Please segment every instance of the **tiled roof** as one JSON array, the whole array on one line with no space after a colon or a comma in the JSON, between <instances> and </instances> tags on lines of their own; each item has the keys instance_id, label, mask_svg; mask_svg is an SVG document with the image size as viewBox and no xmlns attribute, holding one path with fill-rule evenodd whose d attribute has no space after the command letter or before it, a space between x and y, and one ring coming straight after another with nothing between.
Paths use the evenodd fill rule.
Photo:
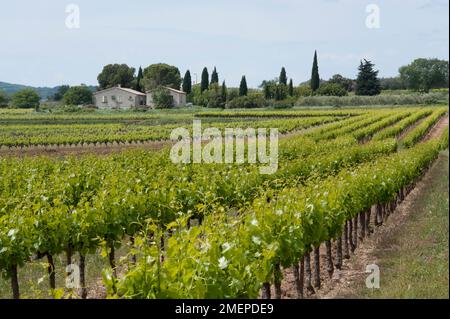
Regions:
<instances>
[{"instance_id":1,"label":"tiled roof","mask_svg":"<svg viewBox=\"0 0 450 319\"><path fill-rule=\"evenodd\" d=\"M175 92L179 94L183 94L186 95L186 92L179 90L174 89L169 87L163 87L171 91ZM150 93L152 91L150 90L148 91L146 91L146 93Z\"/></svg>"},{"instance_id":2,"label":"tiled roof","mask_svg":"<svg viewBox=\"0 0 450 319\"><path fill-rule=\"evenodd\" d=\"M112 87L107 89L95 92L94 94L97 94L102 93L109 90L113 89L117 89L122 90L135 95L145 96L146 94L129 88L117 87Z\"/></svg>"}]
</instances>

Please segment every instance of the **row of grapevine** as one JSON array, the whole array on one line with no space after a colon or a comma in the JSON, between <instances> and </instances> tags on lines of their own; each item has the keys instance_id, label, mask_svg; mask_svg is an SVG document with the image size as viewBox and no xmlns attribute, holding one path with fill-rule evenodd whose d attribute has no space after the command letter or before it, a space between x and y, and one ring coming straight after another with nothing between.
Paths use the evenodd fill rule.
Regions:
<instances>
[{"instance_id":1,"label":"row of grapevine","mask_svg":"<svg viewBox=\"0 0 450 319\"><path fill-rule=\"evenodd\" d=\"M136 239L137 264L117 280L109 271L105 271L104 279L111 295L126 298L257 298L262 287L265 293L264 297L270 297L270 285L275 284L276 298L281 296L280 285L282 278L281 268L297 267L301 262L306 268L310 267L310 252L324 242L330 247L331 240L341 239L341 249L348 245L355 245L358 239L349 237L359 233L347 225L370 231L370 208L375 205L382 207L380 215L376 214L377 224L383 220L378 217L384 217L398 201L403 199L405 193L421 176L437 156L440 150L447 147L448 136L440 141L430 141L342 172L335 176L310 182L298 188L286 188L273 200L268 201L271 196L270 192L255 200L251 208L244 214L237 216L222 214L209 215L199 227L186 227L186 220L180 219L168 225L166 231L172 233L163 247L157 239L165 233L149 221L147 227ZM307 286L311 285L310 270L305 273ZM315 283L320 288L320 281Z\"/></svg>"},{"instance_id":2,"label":"row of grapevine","mask_svg":"<svg viewBox=\"0 0 450 319\"><path fill-rule=\"evenodd\" d=\"M351 135L360 141L371 138L374 134L381 131L385 128L396 123L401 120L411 115L411 111L407 111L405 112L400 112L396 114L390 116L382 120L361 128L351 133Z\"/></svg>"},{"instance_id":3,"label":"row of grapevine","mask_svg":"<svg viewBox=\"0 0 450 319\"><path fill-rule=\"evenodd\" d=\"M165 232L158 234L168 225L179 225L181 215L187 224L192 217L200 219L202 227L209 218L228 218L227 212L248 212L255 198L275 199L283 190L309 186L312 181L332 178L342 170L375 160L381 156L395 152L397 147L396 141L389 139L360 145L350 136L343 136L334 140L317 142L313 139L302 136L290 136L280 141L280 168L276 174L269 176L260 175L257 167L250 165L243 166L205 165L178 166L171 163L166 150L162 152L132 152L104 157L89 156L80 158L51 159L47 158L31 159L0 159L0 271L11 278L14 292L18 296L17 270L34 256L47 257L49 265L50 287L55 288L53 257L65 252L69 264L74 253L78 253L84 262L86 254L95 253L99 247L105 247L109 252L111 266L115 265L114 250L129 236L135 246L140 247L140 239L135 236L140 231L147 231L146 223L153 223L151 235L153 241L163 237ZM318 119L292 120L310 124ZM173 235L159 242L168 243L175 238ZM293 123L288 121L284 127L292 127Z\"/></svg>"},{"instance_id":4,"label":"row of grapevine","mask_svg":"<svg viewBox=\"0 0 450 319\"><path fill-rule=\"evenodd\" d=\"M312 176L325 176L335 173L341 168L371 160L381 155L396 151L396 141L385 141L360 147L354 140L344 139L317 144L309 142L310 148L305 148L305 152L298 152L298 144L307 145L306 138L294 136L281 143L283 151L281 157L289 161L283 161L278 173L267 178L259 174L256 167L225 167L218 165L207 165L179 168L169 162L166 153L135 152L103 158L91 156L82 159L69 157L64 161L46 159L5 159L1 161L0 205L2 209L0 215L1 235L0 268L10 277L33 255L47 256L50 264L55 255L65 252L70 260L72 253L79 252L83 258L105 243L113 256L115 247L127 235L132 236L140 228L139 221L149 217L162 226L176 219L180 211L201 219L213 212L225 211L237 206L242 209L266 188L279 189L284 186L303 182ZM216 171L212 177L210 171Z\"/></svg>"},{"instance_id":5,"label":"row of grapevine","mask_svg":"<svg viewBox=\"0 0 450 319\"><path fill-rule=\"evenodd\" d=\"M316 141L331 139L347 134L353 133L355 131L361 128L364 128L369 125L373 125L375 123L391 116L393 113L389 111L381 111L379 112L371 113L363 118L362 120L356 121L352 124L339 127L333 130L326 130L321 134L313 132L312 131L311 135Z\"/></svg>"},{"instance_id":6,"label":"row of grapevine","mask_svg":"<svg viewBox=\"0 0 450 319\"><path fill-rule=\"evenodd\" d=\"M192 128L192 122L188 123L172 124L156 126L138 125L110 124L78 124L56 125L6 125L0 127L0 146L9 147L26 147L39 145L43 146L66 145L102 144L111 143L126 143L152 141L168 140L173 129L184 126L191 130ZM329 117L311 117L295 119L273 120L256 121L251 123L241 121L228 123L216 122L201 123L205 127L216 127L220 129L227 127L232 128L245 128L251 125L253 128L278 128L280 133L285 133L340 120L340 118L327 116Z\"/></svg>"},{"instance_id":7,"label":"row of grapevine","mask_svg":"<svg viewBox=\"0 0 450 319\"><path fill-rule=\"evenodd\" d=\"M428 109L422 110L421 111L413 113L411 115L400 121L396 124L374 135L373 140L381 140L386 138L397 137L409 127L413 125L420 120L428 116L432 113L432 108Z\"/></svg>"},{"instance_id":8,"label":"row of grapevine","mask_svg":"<svg viewBox=\"0 0 450 319\"><path fill-rule=\"evenodd\" d=\"M344 117L360 115L365 113L367 111L355 109L349 109L347 110L315 110L293 111L228 111L201 112L196 114L196 116L201 118L205 117L238 118L264 118L268 117L273 118L306 117L329 116L344 116Z\"/></svg>"},{"instance_id":9,"label":"row of grapevine","mask_svg":"<svg viewBox=\"0 0 450 319\"><path fill-rule=\"evenodd\" d=\"M444 108L437 109L428 117L421 123L418 125L406 135L405 135L401 141L402 145L406 147L410 147L422 138L433 126L433 125L437 123L442 116L448 112L448 109Z\"/></svg>"}]
</instances>

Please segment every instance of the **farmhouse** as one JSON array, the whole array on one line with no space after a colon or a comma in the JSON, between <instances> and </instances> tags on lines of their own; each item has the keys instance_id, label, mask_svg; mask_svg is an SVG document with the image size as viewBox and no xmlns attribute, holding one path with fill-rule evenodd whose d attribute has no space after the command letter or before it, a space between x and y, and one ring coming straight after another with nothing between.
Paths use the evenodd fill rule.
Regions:
<instances>
[{"instance_id":1,"label":"farmhouse","mask_svg":"<svg viewBox=\"0 0 450 319\"><path fill-rule=\"evenodd\" d=\"M146 94L135 90L118 86L100 91L94 93L94 103L97 108L109 108L126 109L133 108L146 105Z\"/></svg>"},{"instance_id":2,"label":"farmhouse","mask_svg":"<svg viewBox=\"0 0 450 319\"><path fill-rule=\"evenodd\" d=\"M155 107L153 100L153 94L151 90L144 93L131 89L118 86L102 90L94 93L94 103L97 108L128 109L143 106ZM185 106L187 96L185 92L171 88L165 87L169 92L173 98L173 106L178 107Z\"/></svg>"},{"instance_id":3,"label":"farmhouse","mask_svg":"<svg viewBox=\"0 0 450 319\"><path fill-rule=\"evenodd\" d=\"M173 98L173 105L174 107L178 107L185 106L186 104L186 99L187 95L185 92L168 87L163 88L167 89ZM153 102L153 95L152 91L147 91L147 105L151 107L155 106Z\"/></svg>"}]
</instances>

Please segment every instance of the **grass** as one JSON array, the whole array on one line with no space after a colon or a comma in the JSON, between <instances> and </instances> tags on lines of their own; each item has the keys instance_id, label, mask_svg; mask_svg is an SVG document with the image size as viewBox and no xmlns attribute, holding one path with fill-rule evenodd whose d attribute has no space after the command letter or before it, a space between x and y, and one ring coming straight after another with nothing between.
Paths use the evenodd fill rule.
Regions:
<instances>
[{"instance_id":1,"label":"grass","mask_svg":"<svg viewBox=\"0 0 450 319\"><path fill-rule=\"evenodd\" d=\"M448 151L441 153L436 165L430 172L430 177L427 181L422 194L413 204L411 213L406 223L395 232L388 244L382 243L382 249L375 252L380 270L380 289L369 290L365 287L359 287L356 294L357 298L434 299L449 298L449 155Z\"/></svg>"},{"instance_id":2,"label":"grass","mask_svg":"<svg viewBox=\"0 0 450 319\"><path fill-rule=\"evenodd\" d=\"M53 298L49 285L49 277L47 273L47 258L26 263L24 267L20 268L18 274L21 299L46 299ZM102 296L102 270L109 267L109 262L107 257L102 257L100 251L95 254L90 254L86 256L86 285L88 289L89 298ZM56 278L56 290L60 292L69 291L65 288L65 254L54 257ZM8 299L12 297L10 280L0 276L0 299ZM128 248L125 244L121 248L116 251L116 259L119 273L127 264L126 259ZM72 264L79 264L78 253L72 257ZM76 289L74 293L80 293Z\"/></svg>"}]
</instances>

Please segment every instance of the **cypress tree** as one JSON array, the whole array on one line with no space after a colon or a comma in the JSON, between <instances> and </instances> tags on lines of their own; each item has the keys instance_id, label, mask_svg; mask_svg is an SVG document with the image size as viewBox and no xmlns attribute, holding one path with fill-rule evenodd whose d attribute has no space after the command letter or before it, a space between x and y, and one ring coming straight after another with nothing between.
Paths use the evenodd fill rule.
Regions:
<instances>
[{"instance_id":1,"label":"cypress tree","mask_svg":"<svg viewBox=\"0 0 450 319\"><path fill-rule=\"evenodd\" d=\"M246 78L247 77L243 76L240 83L239 94L241 96L247 96L248 92L247 81L246 83Z\"/></svg>"},{"instance_id":2,"label":"cypress tree","mask_svg":"<svg viewBox=\"0 0 450 319\"><path fill-rule=\"evenodd\" d=\"M356 95L367 95L371 96L380 94L381 90L380 80L378 78L378 71L374 71L374 66L371 62L364 59L364 62L361 61L359 68L359 73L356 82Z\"/></svg>"},{"instance_id":3,"label":"cypress tree","mask_svg":"<svg viewBox=\"0 0 450 319\"><path fill-rule=\"evenodd\" d=\"M205 67L202 72L201 81L201 91L202 93L207 90L209 89L209 74L207 68Z\"/></svg>"},{"instance_id":4,"label":"cypress tree","mask_svg":"<svg viewBox=\"0 0 450 319\"><path fill-rule=\"evenodd\" d=\"M282 69L280 73L279 82L281 84L287 85L287 78L286 71L284 67L282 67Z\"/></svg>"},{"instance_id":5,"label":"cypress tree","mask_svg":"<svg viewBox=\"0 0 450 319\"><path fill-rule=\"evenodd\" d=\"M142 84L143 76L143 71L141 67L139 67L138 75L137 77L136 84L136 88L134 88L138 91L143 92L143 82Z\"/></svg>"},{"instance_id":6,"label":"cypress tree","mask_svg":"<svg viewBox=\"0 0 450 319\"><path fill-rule=\"evenodd\" d=\"M221 88L221 98L224 104L227 100L227 89L225 81L223 81Z\"/></svg>"},{"instance_id":7,"label":"cypress tree","mask_svg":"<svg viewBox=\"0 0 450 319\"><path fill-rule=\"evenodd\" d=\"M275 95L275 100L278 101L282 100L282 96L281 92L280 85L278 85L276 86Z\"/></svg>"},{"instance_id":8,"label":"cypress tree","mask_svg":"<svg viewBox=\"0 0 450 319\"><path fill-rule=\"evenodd\" d=\"M187 70L183 79L182 89L186 94L190 94L192 91L192 82L191 75L189 70Z\"/></svg>"},{"instance_id":9,"label":"cypress tree","mask_svg":"<svg viewBox=\"0 0 450 319\"><path fill-rule=\"evenodd\" d=\"M320 79L318 65L317 55L317 51L315 51L313 64L312 71L311 79L311 83L310 83L312 91L314 92L319 88L320 84Z\"/></svg>"},{"instance_id":10,"label":"cypress tree","mask_svg":"<svg viewBox=\"0 0 450 319\"><path fill-rule=\"evenodd\" d=\"M265 99L270 99L272 98L272 94L271 87L269 84L266 84L264 87L264 93Z\"/></svg>"},{"instance_id":11,"label":"cypress tree","mask_svg":"<svg viewBox=\"0 0 450 319\"><path fill-rule=\"evenodd\" d=\"M293 80L291 79L290 79L288 88L288 92L289 96L293 96L294 94Z\"/></svg>"},{"instance_id":12,"label":"cypress tree","mask_svg":"<svg viewBox=\"0 0 450 319\"><path fill-rule=\"evenodd\" d=\"M218 74L216 68L215 66L211 76L211 84L217 83L217 84L219 83L219 79Z\"/></svg>"}]
</instances>

